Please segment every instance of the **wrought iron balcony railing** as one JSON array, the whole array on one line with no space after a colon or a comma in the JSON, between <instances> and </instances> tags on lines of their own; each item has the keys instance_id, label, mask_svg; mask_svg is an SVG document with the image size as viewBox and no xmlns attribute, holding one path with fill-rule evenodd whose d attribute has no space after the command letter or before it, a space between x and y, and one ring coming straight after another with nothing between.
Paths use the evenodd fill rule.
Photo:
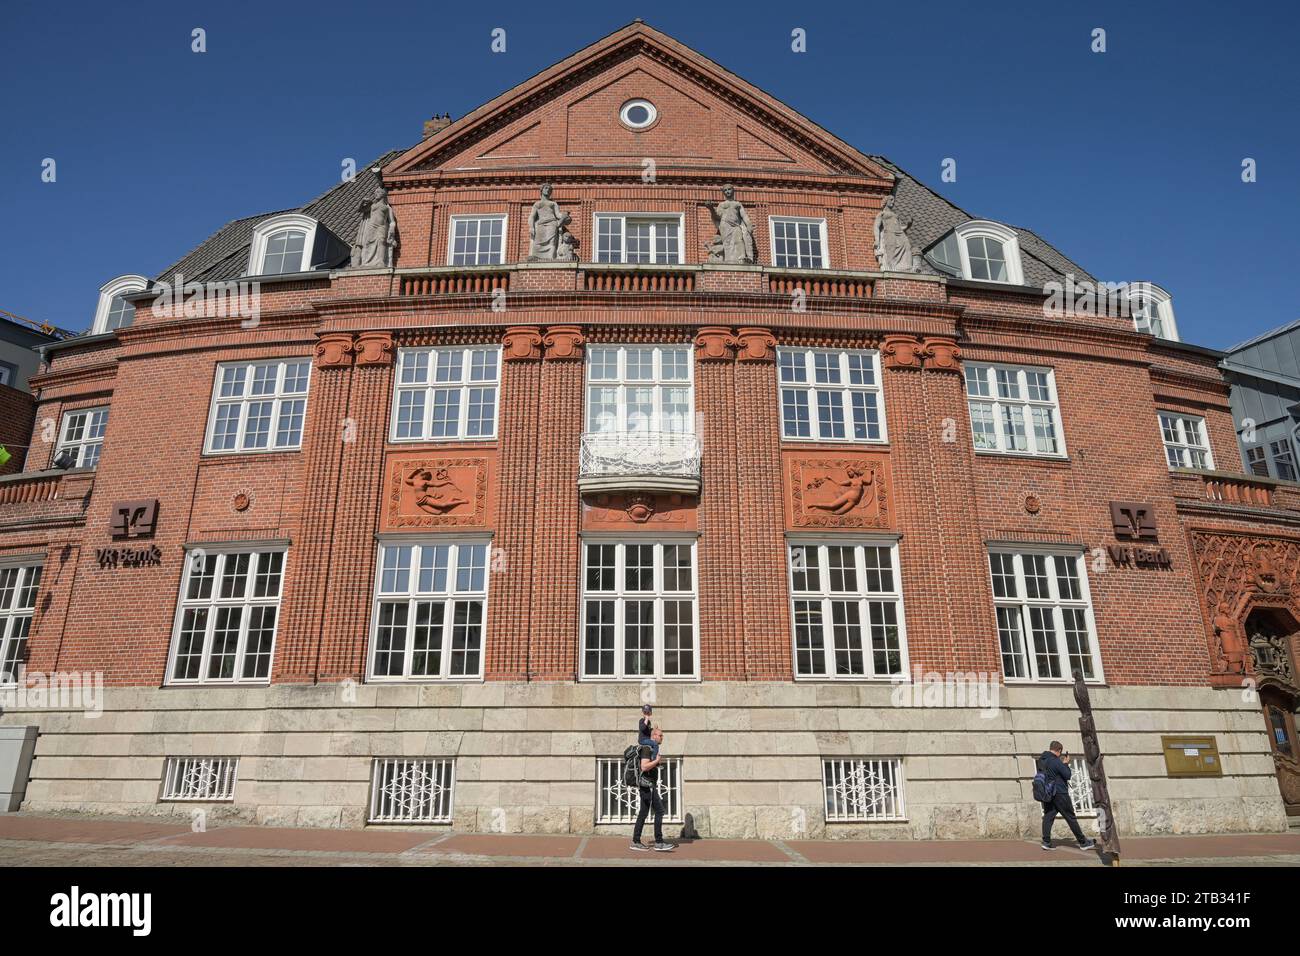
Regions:
<instances>
[{"instance_id":1,"label":"wrought iron balcony railing","mask_svg":"<svg viewBox=\"0 0 1300 956\"><path fill-rule=\"evenodd\" d=\"M699 440L693 433L640 432L593 432L582 435L579 474L579 486L581 491L614 490L679 491L694 493L699 491L701 454Z\"/></svg>"}]
</instances>

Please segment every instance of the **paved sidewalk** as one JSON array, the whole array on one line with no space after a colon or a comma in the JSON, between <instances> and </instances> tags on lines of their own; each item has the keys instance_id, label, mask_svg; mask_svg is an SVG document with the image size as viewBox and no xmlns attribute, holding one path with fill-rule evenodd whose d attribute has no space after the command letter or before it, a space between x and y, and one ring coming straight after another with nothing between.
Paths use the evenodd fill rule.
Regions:
<instances>
[{"instance_id":1,"label":"paved sidewalk","mask_svg":"<svg viewBox=\"0 0 1300 956\"><path fill-rule=\"evenodd\" d=\"M263 866L308 865L364 866L461 865L672 865L939 865L994 866L1005 865L1102 866L1099 854L1064 846L1050 853L1027 841L824 841L701 840L682 845L673 853L638 853L628 848L628 835L540 835L459 833L438 829L389 829L343 830L224 826L202 832L168 821L14 813L0 815L0 866ZM1123 866L1220 865L1300 866L1300 833L1123 838Z\"/></svg>"}]
</instances>

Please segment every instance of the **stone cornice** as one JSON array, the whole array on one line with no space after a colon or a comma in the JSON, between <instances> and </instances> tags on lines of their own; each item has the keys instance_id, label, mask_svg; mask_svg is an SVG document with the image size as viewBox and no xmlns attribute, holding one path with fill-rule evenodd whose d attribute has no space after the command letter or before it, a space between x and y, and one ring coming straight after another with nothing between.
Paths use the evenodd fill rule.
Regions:
<instances>
[{"instance_id":1,"label":"stone cornice","mask_svg":"<svg viewBox=\"0 0 1300 956\"><path fill-rule=\"evenodd\" d=\"M71 385L82 385L93 382L113 380L116 376L119 360L115 358L108 361L40 373L29 378L29 384L32 389L39 391ZM43 396L37 395L37 401L43 400Z\"/></svg>"}]
</instances>

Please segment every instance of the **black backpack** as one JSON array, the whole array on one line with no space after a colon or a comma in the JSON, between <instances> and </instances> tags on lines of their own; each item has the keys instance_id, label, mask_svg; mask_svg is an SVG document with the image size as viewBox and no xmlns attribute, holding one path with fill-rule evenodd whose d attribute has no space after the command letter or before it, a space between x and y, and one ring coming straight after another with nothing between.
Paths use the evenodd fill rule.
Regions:
<instances>
[{"instance_id":1,"label":"black backpack","mask_svg":"<svg viewBox=\"0 0 1300 956\"><path fill-rule=\"evenodd\" d=\"M636 788L642 783L641 759L640 754L641 746L636 744L626 747L622 757L622 782L625 787Z\"/></svg>"}]
</instances>

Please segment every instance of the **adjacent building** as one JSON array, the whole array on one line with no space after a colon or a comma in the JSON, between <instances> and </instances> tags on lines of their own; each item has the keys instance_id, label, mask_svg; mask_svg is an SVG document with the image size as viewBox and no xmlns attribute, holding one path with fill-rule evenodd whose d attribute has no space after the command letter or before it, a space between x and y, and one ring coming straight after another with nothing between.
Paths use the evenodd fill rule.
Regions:
<instances>
[{"instance_id":1,"label":"adjacent building","mask_svg":"<svg viewBox=\"0 0 1300 956\"><path fill-rule=\"evenodd\" d=\"M589 832L626 822L635 810L616 770L645 701L666 733L669 812L709 836L1010 837L1036 830L1032 759L1054 737L1082 754L1072 674L1088 683L1120 833L1277 831L1300 806L1293 635L1300 627L1300 485L1244 474L1220 354L1178 342L1171 296L1148 282L1124 288L1120 311L1083 307L1071 292L1099 282L1036 233L961 210L882 157L864 153L679 42L637 21L452 122L431 122L419 144L388 153L306 206L235 220L157 277L123 276L104 285L91 334L50 346L32 385L57 438L34 437L24 474L0 479L0 658L15 684L0 724L39 727L24 807L139 813L208 812L265 823L335 826L427 824L479 830ZM83 674L103 674L102 714L18 691ZM1082 772L1075 802L1092 806Z\"/></svg>"}]
</instances>

